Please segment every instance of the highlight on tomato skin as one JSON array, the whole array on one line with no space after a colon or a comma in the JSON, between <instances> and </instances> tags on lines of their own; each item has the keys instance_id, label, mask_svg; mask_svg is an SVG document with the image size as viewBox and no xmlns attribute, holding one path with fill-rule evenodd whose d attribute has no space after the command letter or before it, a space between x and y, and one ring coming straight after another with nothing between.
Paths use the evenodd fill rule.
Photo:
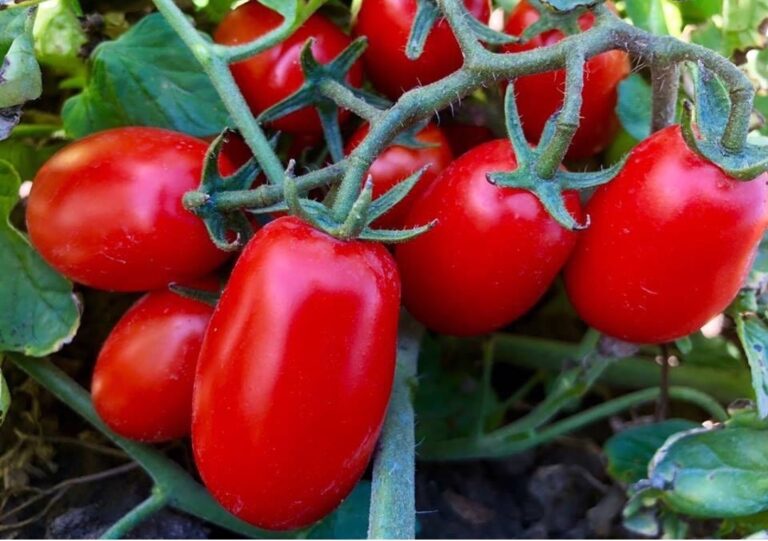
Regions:
<instances>
[{"instance_id":1,"label":"highlight on tomato skin","mask_svg":"<svg viewBox=\"0 0 768 541\"><path fill-rule=\"evenodd\" d=\"M377 198L422 168L427 167L415 186L404 199L373 223L373 227L385 229L395 229L402 228L404 220L410 208L419 195L425 192L434 180L449 164L453 158L449 142L440 128L430 123L415 136L415 140L424 146L420 148L411 148L399 145L392 145L380 153L364 176L373 178L373 198ZM370 131L368 125L362 125L351 137L346 146L346 155L350 154L362 141Z\"/></svg>"},{"instance_id":2,"label":"highlight on tomato skin","mask_svg":"<svg viewBox=\"0 0 768 541\"><path fill-rule=\"evenodd\" d=\"M182 297L170 290L157 290L144 295L124 314L112 330L101 349L94 368L91 389L94 407L104 422L119 435L133 440L145 442L163 442L187 436L191 429L192 397L195 369L204 334L214 308L200 301ZM217 280L207 279L194 285L209 290L217 290Z\"/></svg>"},{"instance_id":3,"label":"highlight on tomato skin","mask_svg":"<svg viewBox=\"0 0 768 541\"><path fill-rule=\"evenodd\" d=\"M201 221L183 207L181 200L183 194L198 187L208 145L205 141L172 131L145 127L124 127L99 132L68 144L45 163L36 174L27 204L26 221L31 242L46 261L59 272L78 283L110 291L141 291L162 288L172 282L184 281L206 275L222 264L230 255L215 247Z\"/></svg>"},{"instance_id":4,"label":"highlight on tomato skin","mask_svg":"<svg viewBox=\"0 0 768 541\"><path fill-rule=\"evenodd\" d=\"M598 189L585 207L592 223L581 235L564 274L569 297L581 319L606 334L634 343L663 343L683 337L698 330L731 303L744 283L753 262L758 245L768 224L768 173L748 182L731 179L716 165L703 159L687 147L678 125L657 132L634 148L621 172L614 180Z\"/></svg>"},{"instance_id":5,"label":"highlight on tomato skin","mask_svg":"<svg viewBox=\"0 0 768 541\"><path fill-rule=\"evenodd\" d=\"M192 442L196 465L206 487L223 506L245 521L270 530L288 530L310 525L335 509L355 486L367 467L383 422L394 375L400 296L400 284L396 264L387 249L379 243L338 240L294 217L282 217L263 227L246 247L237 262L213 316L200 353L194 390Z\"/></svg>"},{"instance_id":6,"label":"highlight on tomato skin","mask_svg":"<svg viewBox=\"0 0 768 541\"><path fill-rule=\"evenodd\" d=\"M288 38L277 45L247 59L231 65L232 74L253 113L257 115L297 91L305 81L299 62L300 52L308 39L313 38L312 53L320 64L329 63L352 42L351 38L324 16L316 13L311 16ZM214 38L217 43L225 45L241 45L263 36L280 25L282 17L256 0L251 0L229 12L221 22L214 33ZM270 123L273 129L296 135L316 136L322 134L322 128L318 114L312 107L306 107ZM362 63L358 61L354 64L347 77L347 82L356 87L361 86L363 81ZM349 118L349 111L341 110L338 117L342 122Z\"/></svg>"},{"instance_id":7,"label":"highlight on tomato skin","mask_svg":"<svg viewBox=\"0 0 768 541\"><path fill-rule=\"evenodd\" d=\"M363 0L353 30L356 36L365 36L369 43L363 57L367 75L378 90L394 101L403 93L415 87L430 84L461 68L463 57L460 48L447 22L440 18L430 32L420 57L412 61L404 54L417 8L417 0ZM487 24L491 11L490 0L464 0L465 7L476 19Z\"/></svg>"},{"instance_id":8,"label":"highlight on tomato skin","mask_svg":"<svg viewBox=\"0 0 768 541\"><path fill-rule=\"evenodd\" d=\"M494 186L485 178L488 173L515 170L517 163L510 141L503 139L485 143L459 157L432 183L430 189L414 202L404 224L410 227L439 220L431 230L412 240L396 247L396 259L401 273L404 305L413 316L431 329L444 334L463 336L479 335L498 329L526 313L545 293L565 263L575 245L577 233L565 229L552 218L533 194L524 190ZM566 192L566 206L578 221L582 219L578 193Z\"/></svg>"},{"instance_id":9,"label":"highlight on tomato skin","mask_svg":"<svg viewBox=\"0 0 768 541\"><path fill-rule=\"evenodd\" d=\"M618 98L618 85L630 72L629 56L624 51L612 50L588 59L584 66L584 86L582 94L581 120L567 153L569 159L579 159L591 157L607 148L618 132L620 125L615 110ZM516 102L525 135L533 143L537 143L548 120L562 106L565 87L565 71L561 70L523 76L515 79ZM521 0L513 10L506 22L504 30L508 34L518 36L539 19L539 11L527 0ZM559 30L551 30L536 36L526 42L504 45L502 51L516 53L553 45L563 39L564 35ZM580 17L579 24L583 31L593 27L595 16L589 12ZM609 1L609 8L615 9Z\"/></svg>"}]
</instances>

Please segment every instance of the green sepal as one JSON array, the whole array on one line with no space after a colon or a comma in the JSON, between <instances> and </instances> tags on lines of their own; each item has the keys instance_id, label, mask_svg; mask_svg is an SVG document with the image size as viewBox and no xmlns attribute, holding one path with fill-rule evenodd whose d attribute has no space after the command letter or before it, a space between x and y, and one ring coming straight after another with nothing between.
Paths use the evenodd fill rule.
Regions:
<instances>
[{"instance_id":1,"label":"green sepal","mask_svg":"<svg viewBox=\"0 0 768 541\"><path fill-rule=\"evenodd\" d=\"M424 46L431 31L440 14L439 9L434 0L417 0L417 10L411 27L405 52L408 59L415 60L419 58L423 52Z\"/></svg>"},{"instance_id":2,"label":"green sepal","mask_svg":"<svg viewBox=\"0 0 768 541\"><path fill-rule=\"evenodd\" d=\"M419 133L430 123L430 119L428 117L427 119L417 122L397 135L391 144L411 149L432 148L440 146L436 143L425 143L417 139Z\"/></svg>"},{"instance_id":3,"label":"green sepal","mask_svg":"<svg viewBox=\"0 0 768 541\"><path fill-rule=\"evenodd\" d=\"M168 286L168 289L179 296L193 300L215 307L220 297L220 293L184 286L173 283Z\"/></svg>"},{"instance_id":4,"label":"green sepal","mask_svg":"<svg viewBox=\"0 0 768 541\"><path fill-rule=\"evenodd\" d=\"M369 175L364 185L345 220L341 225L336 236L343 239L348 239L357 238L369 222L369 211L373 198L373 178Z\"/></svg>"},{"instance_id":5,"label":"green sepal","mask_svg":"<svg viewBox=\"0 0 768 541\"><path fill-rule=\"evenodd\" d=\"M385 193L373 201L369 206L367 214L368 222L372 222L383 215L405 198L420 179L423 174L430 166L425 166L394 186Z\"/></svg>"},{"instance_id":6,"label":"green sepal","mask_svg":"<svg viewBox=\"0 0 768 541\"><path fill-rule=\"evenodd\" d=\"M358 237L361 240L391 244L403 243L423 234L427 232L437 224L437 220L434 220L429 223L422 226L401 230L373 229L367 228L362 231Z\"/></svg>"},{"instance_id":7,"label":"green sepal","mask_svg":"<svg viewBox=\"0 0 768 541\"><path fill-rule=\"evenodd\" d=\"M349 89L359 97L369 95L348 85L345 80L348 72L360 57L367 46L367 39L362 37L355 40L333 60L327 64L319 64L312 51L313 38L308 39L304 45L300 54L300 63L305 80L301 88L286 98L261 113L258 117L259 122L270 122L307 107L314 107L319 115L327 145L335 163L343 159L343 142L338 119L339 107L333 100L322 94L319 87L326 80L333 80Z\"/></svg>"},{"instance_id":8,"label":"green sepal","mask_svg":"<svg viewBox=\"0 0 768 541\"><path fill-rule=\"evenodd\" d=\"M284 201L276 204L265 207L257 208L248 208L244 209L245 212L256 216L281 212L286 212L289 210L287 205Z\"/></svg>"},{"instance_id":9,"label":"green sepal","mask_svg":"<svg viewBox=\"0 0 768 541\"><path fill-rule=\"evenodd\" d=\"M690 102L685 100L682 115L681 128L682 134L689 148L705 159L714 163L730 176L740 180L751 180L768 170L768 147L745 142L741 150L735 151L725 148L722 143L722 138L731 108L730 100L721 82L712 72L699 63L696 70L696 121L694 125L694 109Z\"/></svg>"}]
</instances>

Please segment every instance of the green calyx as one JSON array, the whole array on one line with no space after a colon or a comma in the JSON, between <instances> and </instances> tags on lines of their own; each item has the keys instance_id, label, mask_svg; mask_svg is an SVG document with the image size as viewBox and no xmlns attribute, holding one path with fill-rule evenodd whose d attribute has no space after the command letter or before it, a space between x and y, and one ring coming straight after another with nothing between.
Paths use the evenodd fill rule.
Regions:
<instances>
[{"instance_id":1,"label":"green calyx","mask_svg":"<svg viewBox=\"0 0 768 541\"><path fill-rule=\"evenodd\" d=\"M749 120L749 111L735 111L728 93L718 78L700 63L695 68L696 93L695 122L694 124L694 108L689 101L684 102L681 126L683 136L688 146L703 158L716 164L731 177L747 181L755 178L768 170L768 149L764 146L747 143L746 138ZM741 126L734 129L729 129L732 125Z\"/></svg>"},{"instance_id":2,"label":"green calyx","mask_svg":"<svg viewBox=\"0 0 768 541\"><path fill-rule=\"evenodd\" d=\"M219 159L224 142L234 132L225 129L214 141L206 154L200 187L196 191L187 192L182 199L184 207L203 220L211 239L218 248L225 251L235 251L244 245L253 234L253 229L242 209L223 211L216 206L216 198L222 193L249 189L261 170L253 157L231 176L223 177L219 171Z\"/></svg>"},{"instance_id":3,"label":"green calyx","mask_svg":"<svg viewBox=\"0 0 768 541\"><path fill-rule=\"evenodd\" d=\"M373 103L380 104L381 100L347 84L345 80L349 71L362 54L367 45L366 38L358 38L328 64L320 64L315 58L312 52L313 39L311 37L305 44L301 52L300 61L305 80L301 88L288 97L261 113L257 119L261 122L269 122L283 117L306 107L314 107L319 115L331 157L337 162L343 159L343 142L338 118L339 112L339 102L354 104L354 112L370 120L378 114L379 110Z\"/></svg>"},{"instance_id":4,"label":"green calyx","mask_svg":"<svg viewBox=\"0 0 768 541\"><path fill-rule=\"evenodd\" d=\"M577 222L565 205L564 192L570 190L579 190L598 186L612 180L624 165L624 160L606 169L594 172L576 173L563 170L559 165L575 131L560 122L563 111L556 113L548 120L537 147L532 147L527 141L522 130L521 123L515 102L513 85L510 81L505 98L505 112L508 134L514 150L517 162L517 169L510 172L494 172L487 175L488 181L497 186L527 190L537 197L549 214L563 227L570 230L585 229L589 224L589 217L584 224Z\"/></svg>"},{"instance_id":5,"label":"green calyx","mask_svg":"<svg viewBox=\"0 0 768 541\"><path fill-rule=\"evenodd\" d=\"M182 297L190 299L215 307L220 297L220 293L212 291L183 286L179 284L172 283L168 287L172 292Z\"/></svg>"},{"instance_id":6,"label":"green calyx","mask_svg":"<svg viewBox=\"0 0 768 541\"><path fill-rule=\"evenodd\" d=\"M300 197L293 177L289 175L284 185L284 196L289 212L328 234L334 237L344 240L356 239L388 243L398 243L407 241L431 229L435 222L413 228L401 230L393 230L375 229L371 227L372 222L383 215L402 200L416 184L426 169L425 167L403 180L377 199L373 199L373 178L368 178L346 217L342 222L335 219L330 208L317 201Z\"/></svg>"}]
</instances>

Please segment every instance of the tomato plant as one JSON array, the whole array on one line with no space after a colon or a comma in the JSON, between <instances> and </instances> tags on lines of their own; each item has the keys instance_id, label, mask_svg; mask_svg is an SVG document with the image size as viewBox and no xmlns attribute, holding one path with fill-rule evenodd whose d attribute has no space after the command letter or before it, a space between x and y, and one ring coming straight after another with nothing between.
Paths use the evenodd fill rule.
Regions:
<instances>
[{"instance_id":1,"label":"tomato plant","mask_svg":"<svg viewBox=\"0 0 768 541\"><path fill-rule=\"evenodd\" d=\"M402 226L404 219L413 203L429 186L439 174L452 160L452 155L448 141L440 128L434 125L428 125L413 138L417 148L395 144L382 152L369 168L368 173L373 179L373 197L379 197L412 174L425 167L427 168L421 176L417 184L407 197L376 222L379 227L387 229L396 229ZM369 131L368 126L363 126L352 135L347 144L347 153L351 153L354 149L365 137Z\"/></svg>"},{"instance_id":2,"label":"tomato plant","mask_svg":"<svg viewBox=\"0 0 768 541\"><path fill-rule=\"evenodd\" d=\"M206 275L229 257L213 245L202 223L181 205L181 196L198 185L207 146L205 142L178 133L150 128L129 127L104 131L71 143L54 155L37 173L27 207L27 225L32 243L49 264L65 275L82 284L113 291L138 291L163 287L172 282Z\"/></svg>"},{"instance_id":3,"label":"tomato plant","mask_svg":"<svg viewBox=\"0 0 768 541\"><path fill-rule=\"evenodd\" d=\"M585 80L582 94L581 121L568 151L568 156L575 159L588 157L600 152L608 146L618 131L619 125L615 111L617 100L617 87L620 81L628 75L630 70L629 58L624 52L612 50L593 57L585 63ZM538 142L548 118L562 106L566 76L564 70L557 70L521 77L515 83L517 104L526 136L533 142ZM505 24L505 32L518 36L539 20L539 11L527 0L521 0L510 15ZM559 30L549 30L525 42L506 45L503 50L515 53L554 45L565 37ZM594 17L590 12L579 18L578 24L581 30L588 30L594 23Z\"/></svg>"},{"instance_id":4,"label":"tomato plant","mask_svg":"<svg viewBox=\"0 0 768 541\"><path fill-rule=\"evenodd\" d=\"M397 269L391 255L380 245L336 240L293 217L283 217L264 227L244 250L235 267L212 320L200 353L193 407L193 445L197 466L208 489L229 511L261 527L282 530L310 525L338 506L362 475L373 451L389 397L393 377L400 287Z\"/></svg>"},{"instance_id":5,"label":"tomato plant","mask_svg":"<svg viewBox=\"0 0 768 541\"><path fill-rule=\"evenodd\" d=\"M320 15L313 15L289 38L281 43L246 60L231 65L233 76L252 110L257 115L297 91L305 78L298 63L301 50L308 38L313 38L312 51L319 62L326 63L338 55L352 41L329 20ZM244 44L268 33L280 24L281 16L255 0L251 0L230 12L219 25L214 35L216 42L227 45ZM322 128L316 112L309 108L304 108L273 122L274 128L288 133L311 136L322 134ZM362 82L362 67L356 63L348 74L348 82L358 87ZM341 117L345 118L348 114L342 110Z\"/></svg>"},{"instance_id":6,"label":"tomato plant","mask_svg":"<svg viewBox=\"0 0 768 541\"><path fill-rule=\"evenodd\" d=\"M631 342L648 343L667 342L693 333L730 304L743 284L755 257L755 252L768 223L768 175L746 183L731 178L715 165L704 160L688 149L677 125L654 134L633 150L621 173L609 184L598 189L586 208L592 224L582 234L566 271L567 293L581 317L602 332Z\"/></svg>"},{"instance_id":7,"label":"tomato plant","mask_svg":"<svg viewBox=\"0 0 768 541\"><path fill-rule=\"evenodd\" d=\"M158 442L187 436L191 430L192 394L195 370L202 340L213 308L202 302L182 297L171 291L159 290L147 294L128 310L112 330L101 350L94 369L91 387L94 405L101 418L118 434L137 441Z\"/></svg>"},{"instance_id":8,"label":"tomato plant","mask_svg":"<svg viewBox=\"0 0 768 541\"><path fill-rule=\"evenodd\" d=\"M393 99L412 88L434 82L446 76L462 65L462 53L448 24L444 19L439 19L431 30L420 56L413 61L405 55L406 46L416 12L418 0L364 0L357 16L354 29L355 33L368 38L368 47L364 55L366 72L378 90ZM470 13L483 23L489 19L491 3L487 0L465 0L464 4Z\"/></svg>"},{"instance_id":9,"label":"tomato plant","mask_svg":"<svg viewBox=\"0 0 768 541\"><path fill-rule=\"evenodd\" d=\"M575 243L576 235L560 226L546 211L533 195L526 191L493 186L485 176L489 173L516 168L516 159L508 140L495 140L481 145L463 155L450 165L412 207L406 221L407 226L438 219L434 228L420 237L397 247L396 258L402 275L404 304L413 315L431 329L451 335L476 335L496 330L524 314L541 298L564 264ZM578 218L582 217L578 195L574 192L567 195L568 210Z\"/></svg>"}]
</instances>

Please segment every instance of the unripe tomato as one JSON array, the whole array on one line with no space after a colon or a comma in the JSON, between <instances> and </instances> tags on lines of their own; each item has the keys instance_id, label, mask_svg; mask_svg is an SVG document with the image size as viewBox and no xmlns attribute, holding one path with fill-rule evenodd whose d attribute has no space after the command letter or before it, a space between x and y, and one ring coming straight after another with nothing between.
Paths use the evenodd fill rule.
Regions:
<instances>
[{"instance_id":1,"label":"unripe tomato","mask_svg":"<svg viewBox=\"0 0 768 541\"><path fill-rule=\"evenodd\" d=\"M358 241L340 241L293 217L283 217L269 223L250 241L237 262L206 333L199 360L194 392L192 440L196 463L206 487L223 506L245 521L273 530L295 529L311 524L330 512L348 495L366 468L381 428L393 381L400 288L397 269L391 255L382 245Z\"/></svg>"},{"instance_id":2,"label":"unripe tomato","mask_svg":"<svg viewBox=\"0 0 768 541\"><path fill-rule=\"evenodd\" d=\"M737 294L750 268L757 247L768 223L768 174L748 182L732 179L715 165L692 152L684 142L679 126L671 126L652 135L633 149L625 166L614 180L598 189L586 207L592 225L582 233L565 273L568 294L581 319L606 334L634 343L659 343L674 340L694 332L727 307Z\"/></svg>"},{"instance_id":3,"label":"unripe tomato","mask_svg":"<svg viewBox=\"0 0 768 541\"><path fill-rule=\"evenodd\" d=\"M567 154L569 158L585 158L600 152L610 144L620 125L615 112L618 83L630 73L630 62L626 53L614 50L603 53L588 60L584 68L584 86L582 94L581 121ZM516 101L526 136L532 142L538 142L548 118L562 106L566 79L564 69L520 77L515 80ZM539 12L526 0L522 0L515 8L506 23L505 30L508 34L519 35L539 19ZM553 45L564 38L560 31L553 30L545 32L522 44L515 43L503 46L506 52L520 52ZM595 17L590 11L579 18L579 24L582 30L588 30L594 23Z\"/></svg>"},{"instance_id":4,"label":"unripe tomato","mask_svg":"<svg viewBox=\"0 0 768 541\"><path fill-rule=\"evenodd\" d=\"M182 281L208 274L228 258L228 254L217 249L211 241L202 221L182 207L183 194L198 187L207 146L205 142L179 133L153 128L129 127L103 131L69 144L46 162L35 177L27 207L27 224L31 241L46 261L60 272L75 281L96 288L117 291L137 291L161 288L172 282Z\"/></svg>"},{"instance_id":5,"label":"unripe tomato","mask_svg":"<svg viewBox=\"0 0 768 541\"><path fill-rule=\"evenodd\" d=\"M301 87L305 79L299 63L300 53L308 39L313 38L312 52L319 63L329 63L351 43L351 39L323 15L314 14L285 41L254 56L231 65L231 71L240 89L254 114L258 114L291 95ZM282 17L256 0L252 0L228 13L215 31L214 38L217 43L228 45L240 45L253 41L281 25ZM306 107L271 123L275 129L293 134L317 135L323 133L319 117L313 108ZM354 86L362 85L362 65L357 61L349 72L347 81ZM339 116L342 120L348 117L348 112L342 111Z\"/></svg>"},{"instance_id":6,"label":"unripe tomato","mask_svg":"<svg viewBox=\"0 0 768 541\"><path fill-rule=\"evenodd\" d=\"M117 433L127 438L147 442L159 442L186 436L191 428L192 394L196 364L204 333L214 308L201 302L182 297L168 290L157 290L144 296L125 313L111 332L101 350L94 369L92 384L93 404L104 422Z\"/></svg>"},{"instance_id":7,"label":"unripe tomato","mask_svg":"<svg viewBox=\"0 0 768 541\"><path fill-rule=\"evenodd\" d=\"M421 55L417 60L411 60L404 54L417 8L417 0L363 0L354 28L355 35L368 37L368 46L363 57L367 74L376 88L392 99L396 99L404 92L417 86L430 84L459 69L463 63L463 54L446 20L439 19L430 32ZM463 0L469 12L481 22L486 23L490 16L490 0Z\"/></svg>"},{"instance_id":8,"label":"unripe tomato","mask_svg":"<svg viewBox=\"0 0 768 541\"><path fill-rule=\"evenodd\" d=\"M507 139L485 143L459 157L434 181L428 191L415 201L406 220L406 226L423 225L437 218L438 222L429 232L396 247L396 259L401 273L404 303L407 309L429 328L445 334L458 335L477 335L495 330L511 322L529 310L547 290L565 262L575 244L576 234L560 226L547 212L537 198L528 191L494 186L486 178L487 173L511 171L517 168L514 152ZM566 195L566 206L577 220L582 219L578 195L569 191Z\"/></svg>"},{"instance_id":9,"label":"unripe tomato","mask_svg":"<svg viewBox=\"0 0 768 541\"><path fill-rule=\"evenodd\" d=\"M441 129L431 123L416 135L416 140L426 146L419 148L412 148L396 145L392 145L379 154L367 172L373 179L373 195L376 199L423 167L429 166L409 194L387 213L373 223L375 228L394 229L401 227L410 207L419 194L423 193L437 176L453 160L449 144ZM368 134L369 127L365 124L353 134L346 147L346 153L350 154Z\"/></svg>"}]
</instances>

